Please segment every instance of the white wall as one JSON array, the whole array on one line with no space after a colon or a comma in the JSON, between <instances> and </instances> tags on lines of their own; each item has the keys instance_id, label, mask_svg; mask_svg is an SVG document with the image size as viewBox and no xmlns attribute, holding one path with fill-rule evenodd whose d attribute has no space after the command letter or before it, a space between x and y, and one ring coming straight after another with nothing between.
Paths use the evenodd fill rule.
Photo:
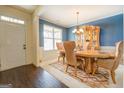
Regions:
<instances>
[{"instance_id":1,"label":"white wall","mask_svg":"<svg viewBox=\"0 0 124 93\"><path fill-rule=\"evenodd\" d=\"M101 46L101 48L102 50L111 52L115 51L115 46Z\"/></svg>"},{"instance_id":2,"label":"white wall","mask_svg":"<svg viewBox=\"0 0 124 93\"><path fill-rule=\"evenodd\" d=\"M47 62L57 59L58 55L59 55L57 50L44 51L42 46L41 48L40 46L40 60L43 62Z\"/></svg>"},{"instance_id":3,"label":"white wall","mask_svg":"<svg viewBox=\"0 0 124 93\"><path fill-rule=\"evenodd\" d=\"M35 8L35 10L32 17L33 27L33 58L34 56L33 64L38 67L39 65L40 67L40 55L41 51L40 53L39 39L39 17L41 10L42 12L42 8L40 5L39 8L38 6L36 10Z\"/></svg>"}]
</instances>

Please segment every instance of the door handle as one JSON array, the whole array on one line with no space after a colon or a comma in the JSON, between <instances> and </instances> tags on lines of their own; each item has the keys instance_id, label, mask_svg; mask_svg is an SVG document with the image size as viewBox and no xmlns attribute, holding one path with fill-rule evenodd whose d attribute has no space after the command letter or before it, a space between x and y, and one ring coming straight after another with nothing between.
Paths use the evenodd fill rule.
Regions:
<instances>
[{"instance_id":1,"label":"door handle","mask_svg":"<svg viewBox=\"0 0 124 93\"><path fill-rule=\"evenodd\" d=\"M23 48L25 51L26 48L26 44L23 44Z\"/></svg>"}]
</instances>

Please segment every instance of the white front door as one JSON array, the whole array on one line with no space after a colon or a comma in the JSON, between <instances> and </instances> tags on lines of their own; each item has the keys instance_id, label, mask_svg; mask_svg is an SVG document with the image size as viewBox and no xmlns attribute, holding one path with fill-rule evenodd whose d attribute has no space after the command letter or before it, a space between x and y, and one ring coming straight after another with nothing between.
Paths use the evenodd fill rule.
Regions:
<instances>
[{"instance_id":1,"label":"white front door","mask_svg":"<svg viewBox=\"0 0 124 93\"><path fill-rule=\"evenodd\" d=\"M1 20L0 25L0 61L1 65L0 69L3 70L5 70L16 67L23 65L25 65L25 51L23 47L23 46L25 43L25 27L24 25L9 23L11 22L2 22Z\"/></svg>"}]
</instances>

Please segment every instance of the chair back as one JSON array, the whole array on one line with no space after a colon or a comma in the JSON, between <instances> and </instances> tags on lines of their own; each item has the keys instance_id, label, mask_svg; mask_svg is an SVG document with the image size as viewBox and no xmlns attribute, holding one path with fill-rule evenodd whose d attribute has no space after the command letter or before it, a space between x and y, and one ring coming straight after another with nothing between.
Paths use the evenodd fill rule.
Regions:
<instances>
[{"instance_id":1,"label":"chair back","mask_svg":"<svg viewBox=\"0 0 124 93\"><path fill-rule=\"evenodd\" d=\"M77 61L76 62L76 57L74 51L74 50L76 46L75 42L73 41L65 41L64 44L65 54L68 66L69 65L75 66Z\"/></svg>"},{"instance_id":2,"label":"chair back","mask_svg":"<svg viewBox=\"0 0 124 93\"><path fill-rule=\"evenodd\" d=\"M57 42L56 45L57 49L60 50L64 49L63 43L61 42Z\"/></svg>"},{"instance_id":3,"label":"chair back","mask_svg":"<svg viewBox=\"0 0 124 93\"><path fill-rule=\"evenodd\" d=\"M118 66L120 62L121 60L122 62L123 54L123 43L124 41L120 41L116 43L115 58L115 60L113 61L115 61L113 66L112 69L115 70Z\"/></svg>"}]
</instances>

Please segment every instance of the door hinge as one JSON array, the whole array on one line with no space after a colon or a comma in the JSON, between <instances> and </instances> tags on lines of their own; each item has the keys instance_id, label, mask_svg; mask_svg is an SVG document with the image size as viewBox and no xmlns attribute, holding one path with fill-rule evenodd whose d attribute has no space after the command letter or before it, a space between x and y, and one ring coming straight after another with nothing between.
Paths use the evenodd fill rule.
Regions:
<instances>
[{"instance_id":1,"label":"door hinge","mask_svg":"<svg viewBox=\"0 0 124 93\"><path fill-rule=\"evenodd\" d=\"M1 58L0 60L0 68L1 66Z\"/></svg>"}]
</instances>

